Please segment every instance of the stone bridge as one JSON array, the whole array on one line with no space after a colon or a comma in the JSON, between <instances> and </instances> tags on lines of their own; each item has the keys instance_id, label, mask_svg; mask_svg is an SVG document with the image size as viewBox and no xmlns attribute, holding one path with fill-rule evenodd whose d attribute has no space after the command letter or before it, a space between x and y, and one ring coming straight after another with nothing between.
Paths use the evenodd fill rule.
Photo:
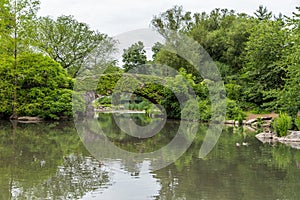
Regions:
<instances>
[{"instance_id":1,"label":"stone bridge","mask_svg":"<svg viewBox=\"0 0 300 200\"><path fill-rule=\"evenodd\" d=\"M94 108L92 102L96 100L97 97L102 96L117 95L122 92L126 92L134 94L143 97L148 100L154 104L159 104L164 98L164 94L165 90L163 85L166 81L161 78L156 76L137 74L129 74L127 73L121 74L104 74L97 78L93 76L93 78L89 77L90 81L84 80L91 85L83 87L80 90L84 91L83 98L85 102L85 116L94 117ZM88 88L97 88L90 91ZM79 85L76 90L78 92Z\"/></svg>"}]
</instances>

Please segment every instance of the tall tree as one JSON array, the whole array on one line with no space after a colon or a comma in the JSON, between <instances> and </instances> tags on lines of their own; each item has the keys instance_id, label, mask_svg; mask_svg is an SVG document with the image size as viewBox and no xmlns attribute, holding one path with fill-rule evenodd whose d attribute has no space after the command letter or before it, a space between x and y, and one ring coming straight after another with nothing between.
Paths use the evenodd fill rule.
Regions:
<instances>
[{"instance_id":1,"label":"tall tree","mask_svg":"<svg viewBox=\"0 0 300 200\"><path fill-rule=\"evenodd\" d=\"M13 45L9 43L12 42L11 33L12 35L12 30L13 18L9 4L9 0L4 0L0 1L0 54L7 54L8 52L12 52L12 47Z\"/></svg>"},{"instance_id":2,"label":"tall tree","mask_svg":"<svg viewBox=\"0 0 300 200\"><path fill-rule=\"evenodd\" d=\"M229 11L226 9L215 9L209 14L203 16L192 28L188 34L194 38L197 42L201 44L204 48L214 60L225 64L231 67L233 74L236 74L242 67L241 55L242 55L244 51L245 45L248 40L253 22L253 21L249 16L242 14L235 14L234 11Z\"/></svg>"},{"instance_id":3,"label":"tall tree","mask_svg":"<svg viewBox=\"0 0 300 200\"><path fill-rule=\"evenodd\" d=\"M269 12L266 7L265 7L262 5L261 4L254 14L259 20L268 20L272 18L272 12Z\"/></svg>"},{"instance_id":4,"label":"tall tree","mask_svg":"<svg viewBox=\"0 0 300 200\"><path fill-rule=\"evenodd\" d=\"M284 29L281 22L277 21L263 21L253 27L251 36L250 36L245 49L245 55L244 60L245 64L243 69L245 73L242 76L245 83L245 95L248 99L246 100L261 106L265 103L274 101L275 96L274 90L280 90L284 85L286 75L285 71L288 65L279 62L283 57L288 47L286 44L286 38L288 35L287 29Z\"/></svg>"},{"instance_id":5,"label":"tall tree","mask_svg":"<svg viewBox=\"0 0 300 200\"><path fill-rule=\"evenodd\" d=\"M124 64L123 67L125 72L128 72L129 70L137 68L139 65L143 65L147 63L146 51L145 51L143 42L140 41L136 43L131 45L128 49L124 49L124 52L122 56L123 58L122 60Z\"/></svg>"},{"instance_id":6,"label":"tall tree","mask_svg":"<svg viewBox=\"0 0 300 200\"><path fill-rule=\"evenodd\" d=\"M36 47L43 52L47 54L52 58L63 66L68 72L73 78L78 71L83 65L85 61L91 52L99 46L106 36L96 31L91 30L89 26L85 23L79 22L72 16L59 16L56 21L48 17L44 17L39 19L38 30L34 36L36 43Z\"/></svg>"},{"instance_id":7,"label":"tall tree","mask_svg":"<svg viewBox=\"0 0 300 200\"><path fill-rule=\"evenodd\" d=\"M287 27L290 32L288 35L286 45L288 47L283 58L281 62L288 64L286 84L283 89L278 93L279 99L278 103L284 111L289 113L291 116L295 116L300 109L300 101L299 103L300 95L300 55L300 7L296 7L297 13L293 11L293 18L287 18Z\"/></svg>"},{"instance_id":8,"label":"tall tree","mask_svg":"<svg viewBox=\"0 0 300 200\"><path fill-rule=\"evenodd\" d=\"M19 53L24 51L29 50L28 45L29 38L28 33L33 31L34 24L33 22L36 18L37 10L38 12L40 2L37 0L5 0L0 2L0 8L3 15L0 20L1 21L1 25L0 29L4 31L0 33L0 37L4 39L4 44L2 49L2 53L8 56L13 56L14 61L13 64L14 84L13 107L13 115L10 117L13 119L17 118L17 88L18 90L17 81L17 75L18 61L17 63Z\"/></svg>"},{"instance_id":9,"label":"tall tree","mask_svg":"<svg viewBox=\"0 0 300 200\"><path fill-rule=\"evenodd\" d=\"M170 36L169 34L172 32L182 31L186 31L187 30L191 27L192 23L192 19L191 12L184 12L182 6L174 6L173 8L169 9L166 11L157 16L156 16L152 19L151 24L164 38L168 39Z\"/></svg>"}]
</instances>

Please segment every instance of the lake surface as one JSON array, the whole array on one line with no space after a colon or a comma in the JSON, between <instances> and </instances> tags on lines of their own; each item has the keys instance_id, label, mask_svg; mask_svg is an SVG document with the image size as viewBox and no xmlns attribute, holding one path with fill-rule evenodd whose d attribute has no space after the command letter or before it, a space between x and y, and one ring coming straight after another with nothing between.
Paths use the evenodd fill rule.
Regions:
<instances>
[{"instance_id":1,"label":"lake surface","mask_svg":"<svg viewBox=\"0 0 300 200\"><path fill-rule=\"evenodd\" d=\"M147 199L180 200L221 199L298 199L300 195L300 150L293 149L283 144L263 144L254 137L255 133L236 128L228 127L224 129L214 149L203 159L197 158L207 130L207 125L200 124L192 144L182 156L173 163L161 169L153 171L153 163L146 159L138 165L132 160L119 158L117 156L98 161L86 148L76 130L73 122L29 124L16 124L1 121L0 126L0 199L6 200L11 199L84 199L119 200L134 199L140 200ZM173 120L166 121L160 133L148 139L140 139L126 134L120 130L110 114L102 114L97 121L109 139L117 146L126 151L137 152L151 152L161 148L169 143L176 134L180 123ZM144 115L139 114L134 117L135 122L144 125L148 123ZM93 141L93 136L88 138ZM236 143L242 144L237 147ZM242 145L243 141L246 145Z\"/></svg>"}]
</instances>

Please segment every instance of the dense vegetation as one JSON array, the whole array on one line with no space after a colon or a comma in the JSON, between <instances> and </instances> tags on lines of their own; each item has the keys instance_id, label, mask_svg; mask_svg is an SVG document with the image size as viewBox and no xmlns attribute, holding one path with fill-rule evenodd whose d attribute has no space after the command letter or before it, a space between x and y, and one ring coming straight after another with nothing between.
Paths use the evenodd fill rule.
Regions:
<instances>
[{"instance_id":1,"label":"dense vegetation","mask_svg":"<svg viewBox=\"0 0 300 200\"><path fill-rule=\"evenodd\" d=\"M175 7L158 16L153 19L152 24L158 31L164 35L168 29L179 31L187 34L192 37L205 48L217 64L222 75L224 76L228 97L238 102L243 109L275 111L281 110L295 116L300 107L297 100L299 98L299 72L300 68L299 63L299 36L300 32L299 25L300 20L299 7L292 17L272 17L272 13L261 7L255 12L256 17L252 17L248 15L225 9L215 9L210 14L204 13L197 13L193 15L189 12L184 13L181 7ZM179 68L184 68L190 73L194 72L190 65L186 65L179 56L163 51L159 51L156 55L155 59L162 63Z\"/></svg>"},{"instance_id":2,"label":"dense vegetation","mask_svg":"<svg viewBox=\"0 0 300 200\"><path fill-rule=\"evenodd\" d=\"M244 111L259 112L282 112L292 116L296 128L297 121L296 116L300 108L300 55L300 7L296 8L290 16L274 15L261 5L255 12L253 16L231 10L217 8L208 13L204 12L198 13L185 12L182 7L176 6L154 17L150 24L167 40L165 44L156 43L152 48L153 54L153 60L147 60L145 48L141 41L124 50L123 59L124 67L120 69L116 67L116 61L104 61L109 66L105 72L106 76L101 76L97 89L98 94L105 95L110 95L114 85L123 75L123 71L128 72L133 71L140 65L145 65L144 69L151 72L150 65L168 66L177 70L179 74L168 74L168 70L165 84L169 89L165 89L159 84L151 84L151 80L158 80L157 73L151 73L140 90L135 92L139 96L151 101L155 101L166 107L169 117L179 118L181 110L174 92L169 91L172 84L181 83L184 78L192 88L185 85L180 85L182 95L190 96L190 89L194 90L197 97L199 109L201 113L200 119L206 121L210 119L211 108L207 85L214 80L201 77L192 65L176 53L168 51L163 46L172 45L176 48L176 42L172 41L172 32L177 32L189 36L202 45L215 62L224 80L227 96L227 119L240 119L245 116ZM91 30L87 24L79 22L71 16L63 16L53 19L46 17L38 17L39 0L21 0L17 1L3 0L0 4L1 15L0 20L0 91L0 99L2 103L0 107L0 117L5 118L25 115L56 119L66 116L71 117L71 91L74 77L80 72L80 68L93 64L104 65L96 62L98 57L105 58L114 50L115 41L104 34ZM133 78L128 78L128 84L134 82Z\"/></svg>"},{"instance_id":3,"label":"dense vegetation","mask_svg":"<svg viewBox=\"0 0 300 200\"><path fill-rule=\"evenodd\" d=\"M55 20L48 17L38 17L37 13L39 9L40 2L37 0L20 0L16 1L8 0L4 0L0 2L0 38L0 100L2 103L0 107L0 118L10 118L14 119L20 116L38 116L45 119L58 119L72 116L72 105L71 101L74 78L79 69L84 66L100 52L104 55L111 51L114 43L111 39L104 35L90 29L88 25L77 21L71 16L63 16L59 17Z\"/></svg>"}]
</instances>

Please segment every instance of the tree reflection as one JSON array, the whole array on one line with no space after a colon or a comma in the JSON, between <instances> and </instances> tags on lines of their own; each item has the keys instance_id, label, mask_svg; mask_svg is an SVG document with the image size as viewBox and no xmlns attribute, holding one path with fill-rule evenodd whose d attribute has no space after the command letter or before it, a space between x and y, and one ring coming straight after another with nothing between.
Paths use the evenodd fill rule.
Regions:
<instances>
[{"instance_id":1,"label":"tree reflection","mask_svg":"<svg viewBox=\"0 0 300 200\"><path fill-rule=\"evenodd\" d=\"M245 134L236 134L234 130L231 128L224 130L220 139L213 151L207 156L205 160L198 159L197 155L201 142L204 133L199 132L194 143L186 153L178 160L173 164L163 169L157 171L155 178L159 179L162 186L160 193L155 199L254 199L297 199L300 194L298 181L300 177L300 172L297 166L297 163L300 157L300 152L283 145L277 146L263 145L252 136L245 136ZM249 142L249 146L245 146L237 147L234 143L243 141Z\"/></svg>"},{"instance_id":2,"label":"tree reflection","mask_svg":"<svg viewBox=\"0 0 300 200\"><path fill-rule=\"evenodd\" d=\"M89 154L82 144L72 123L65 123L49 124L45 123L39 124L20 124L5 122L0 122L0 177L0 199L43 199L52 198L56 199L79 198L88 191L92 191L100 187L109 181L108 175L94 158L88 157Z\"/></svg>"},{"instance_id":3,"label":"tree reflection","mask_svg":"<svg viewBox=\"0 0 300 200\"><path fill-rule=\"evenodd\" d=\"M268 144L263 144L254 137L255 133L246 133L242 130L231 127L224 129L219 141L212 151L203 159L198 158L200 148L203 142L207 129L207 125L200 125L193 143L183 156L168 166L152 173L159 186L152 190L146 196L156 195L155 199L275 199L297 199L300 195L298 180L300 179L300 151L281 144L272 145ZM9 123L0 122L0 199L79 199L89 192L97 190L104 191L112 184L113 175L107 173L104 166L90 155L81 142L72 123L44 124L27 125L21 124L14 126ZM100 119L91 121L88 131L82 138L94 145L96 150L115 159L111 163L117 160L121 170L135 178L123 180L129 185L142 176L140 173L142 165L147 166L147 172L151 171L153 163L149 160L140 160L134 157L121 157L116 152L92 142L100 139L109 140L122 149L133 152L150 152L158 149L170 142L177 132L179 125L177 121L167 121L160 133L150 138L144 139L139 139L129 136L120 130L109 114ZM99 126L106 132L106 137L96 134ZM173 157L172 153L164 152L161 157ZM250 144L246 146L236 146L236 143L244 143ZM190 140L189 135L181 139ZM138 182L149 186L149 182ZM160 190L158 195L154 192Z\"/></svg>"},{"instance_id":4,"label":"tree reflection","mask_svg":"<svg viewBox=\"0 0 300 200\"><path fill-rule=\"evenodd\" d=\"M28 189L22 192L21 197L31 198L46 199L50 199L55 197L57 199L79 199L87 193L87 192L96 190L106 184L109 180L108 173L103 171L101 167L101 163L91 157L85 157L81 155L78 156L72 155L64 158L64 163L62 166L58 166L58 169L55 175L53 175L49 178L43 182ZM15 197L18 198L18 196Z\"/></svg>"}]
</instances>

